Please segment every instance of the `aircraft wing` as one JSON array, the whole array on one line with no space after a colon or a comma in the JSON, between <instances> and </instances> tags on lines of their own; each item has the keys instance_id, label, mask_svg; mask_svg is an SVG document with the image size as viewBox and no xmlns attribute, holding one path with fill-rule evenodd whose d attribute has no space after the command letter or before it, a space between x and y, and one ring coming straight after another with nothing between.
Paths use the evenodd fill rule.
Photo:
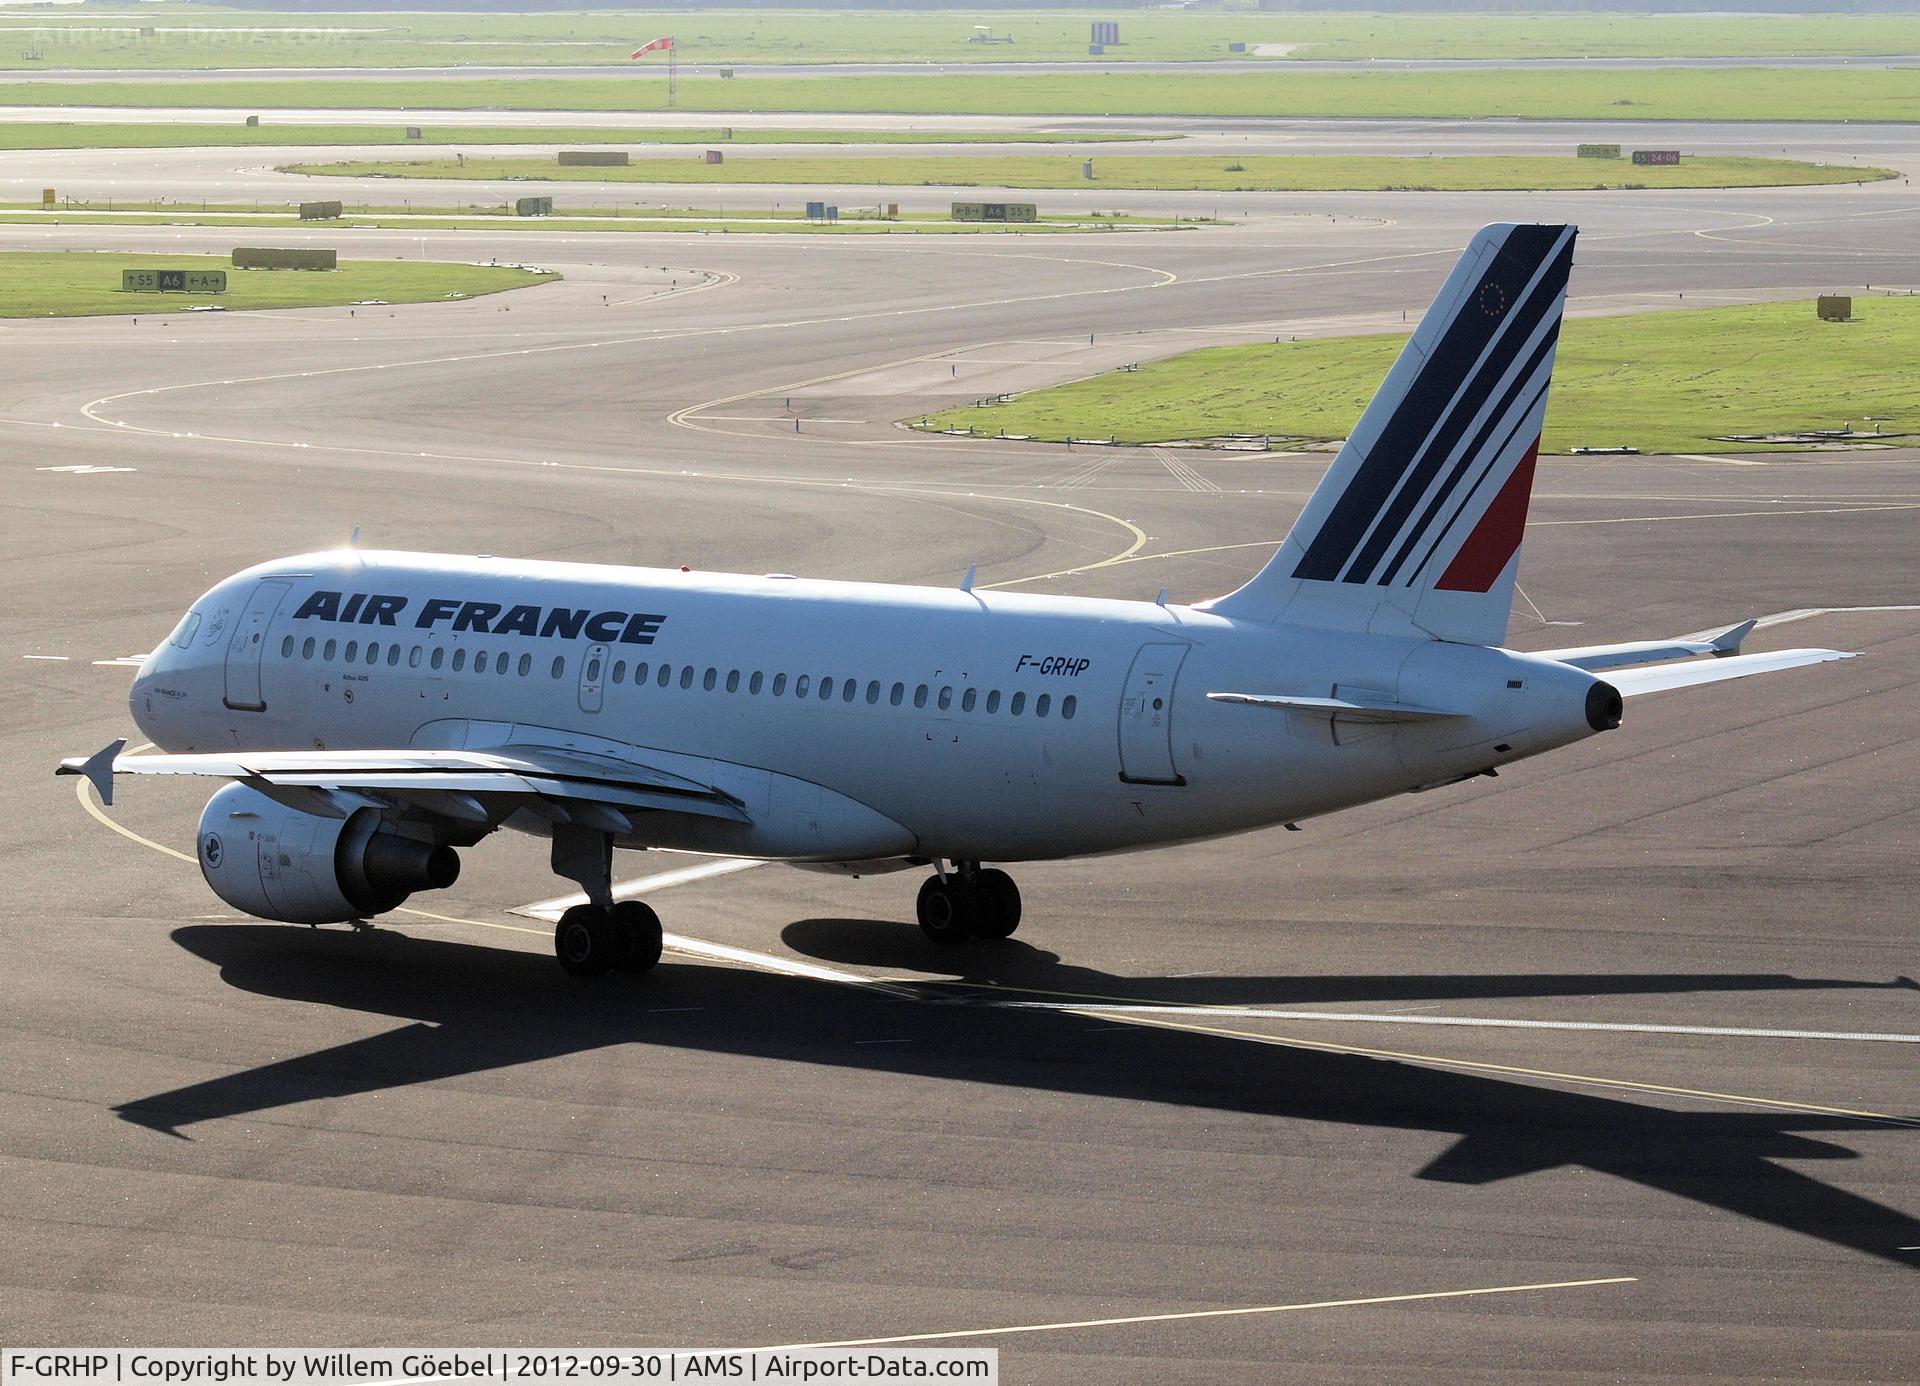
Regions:
<instances>
[{"instance_id":1,"label":"aircraft wing","mask_svg":"<svg viewBox=\"0 0 1920 1386\"><path fill-rule=\"evenodd\" d=\"M1538 656L1579 667L1590 672L1632 666L1658 664L1703 656L1728 657L1738 655L1741 644L1758 623L1750 620L1698 639L1684 637L1671 640L1630 642L1612 645L1581 647L1537 652Z\"/></svg>"},{"instance_id":2,"label":"aircraft wing","mask_svg":"<svg viewBox=\"0 0 1920 1386\"><path fill-rule=\"evenodd\" d=\"M288 805L334 817L366 801L399 802L466 822L494 822L515 807L539 800L570 817L601 818L624 809L660 810L750 822L740 801L714 786L623 759L523 745L485 751L428 749L247 752L177 755L124 755L125 740L117 741L90 758L63 760L56 774L86 776L110 805L115 773L203 776L240 780ZM498 813L478 796L507 796Z\"/></svg>"},{"instance_id":3,"label":"aircraft wing","mask_svg":"<svg viewBox=\"0 0 1920 1386\"><path fill-rule=\"evenodd\" d=\"M1608 680L1625 698L1739 678L1791 668L1855 657L1851 653L1829 649L1805 648L1631 669L1609 675Z\"/></svg>"}]
</instances>

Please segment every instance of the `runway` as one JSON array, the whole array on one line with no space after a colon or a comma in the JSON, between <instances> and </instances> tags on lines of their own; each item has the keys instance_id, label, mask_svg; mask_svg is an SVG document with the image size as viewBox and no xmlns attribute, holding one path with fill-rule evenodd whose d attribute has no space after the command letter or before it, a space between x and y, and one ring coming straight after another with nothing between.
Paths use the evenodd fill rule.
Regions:
<instances>
[{"instance_id":1,"label":"runway","mask_svg":"<svg viewBox=\"0 0 1920 1386\"><path fill-rule=\"evenodd\" d=\"M563 271L558 284L459 305L2 323L6 627L0 637L4 939L14 960L0 1061L0 1333L11 1342L757 1345L884 1340L1001 1347L1008 1380L1045 1382L1450 1379L1896 1380L1911 1373L1916 1174L1914 919L1920 770L1920 450L1542 461L1511 641L1529 650L1687 632L1763 615L1752 649L1831 643L1861 659L1633 703L1623 729L1503 774L1305 825L1142 855L1019 867L1028 917L1015 941L958 953L934 948L909 924L916 873L847 882L768 865L689 874L689 857L623 859L677 939L668 963L639 985L576 986L558 974L540 909L564 891L534 840L494 838L468 854L461 881L365 935L237 920L182 859L206 787L140 783L95 817L51 767L128 732L123 657L152 647L205 586L250 562L361 537L369 545L955 584L1186 600L1229 589L1264 563L1325 465L1325 456L1053 447L921 437L898 420L1199 344L1389 326L1426 302L1475 226L1499 218L1579 220L1574 311L1620 311L1920 284L1920 198L1889 184L1757 193L1236 196L1243 225L1175 234L919 239L277 231L358 255L533 261ZM224 251L232 230L6 226L2 247ZM1894 134L1809 127L1800 138L1853 155ZM179 186L180 164L155 159L141 186ZM219 151L247 187L260 151Z\"/></svg>"}]
</instances>

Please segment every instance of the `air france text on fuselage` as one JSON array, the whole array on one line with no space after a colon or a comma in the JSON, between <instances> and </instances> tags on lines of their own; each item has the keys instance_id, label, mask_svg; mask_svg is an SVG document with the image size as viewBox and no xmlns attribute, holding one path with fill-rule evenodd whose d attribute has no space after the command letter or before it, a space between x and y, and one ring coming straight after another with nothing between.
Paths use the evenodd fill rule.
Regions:
<instances>
[{"instance_id":1,"label":"air france text on fuselage","mask_svg":"<svg viewBox=\"0 0 1920 1386\"><path fill-rule=\"evenodd\" d=\"M498 603L431 597L421 602L411 627L425 630L444 626L449 632L573 639L584 637L599 643L652 644L666 618L664 614L522 604L505 606ZM318 590L309 595L294 614L294 620L319 620L347 624L397 626L412 600L402 595Z\"/></svg>"}]
</instances>

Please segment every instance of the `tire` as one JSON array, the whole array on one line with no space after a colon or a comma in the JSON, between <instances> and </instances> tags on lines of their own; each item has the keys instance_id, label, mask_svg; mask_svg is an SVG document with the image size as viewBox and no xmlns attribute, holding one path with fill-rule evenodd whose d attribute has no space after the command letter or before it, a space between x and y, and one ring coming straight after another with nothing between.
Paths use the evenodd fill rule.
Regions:
<instances>
[{"instance_id":1,"label":"tire","mask_svg":"<svg viewBox=\"0 0 1920 1386\"><path fill-rule=\"evenodd\" d=\"M920 890L917 902L917 917L921 930L930 941L943 945L958 945L972 937L977 923L984 915L984 901L976 888L955 876L942 882L938 876L928 878Z\"/></svg>"},{"instance_id":2,"label":"tire","mask_svg":"<svg viewBox=\"0 0 1920 1386\"><path fill-rule=\"evenodd\" d=\"M648 972L660 962L663 946L663 932L658 915L652 908L639 901L622 901L612 907L610 918L620 944L620 955L611 965L618 971L634 974Z\"/></svg>"},{"instance_id":3,"label":"tire","mask_svg":"<svg viewBox=\"0 0 1920 1386\"><path fill-rule=\"evenodd\" d=\"M580 905L567 910L555 925L555 952L561 967L571 976L585 978L600 976L608 970L611 954L615 952L615 937L605 913L592 905Z\"/></svg>"},{"instance_id":4,"label":"tire","mask_svg":"<svg viewBox=\"0 0 1920 1386\"><path fill-rule=\"evenodd\" d=\"M985 869L976 873L974 882L983 897L985 905L980 922L975 927L976 935L983 938L1004 939L1011 937L1019 926L1022 916L1022 900L1017 886L1010 874L997 869Z\"/></svg>"}]
</instances>

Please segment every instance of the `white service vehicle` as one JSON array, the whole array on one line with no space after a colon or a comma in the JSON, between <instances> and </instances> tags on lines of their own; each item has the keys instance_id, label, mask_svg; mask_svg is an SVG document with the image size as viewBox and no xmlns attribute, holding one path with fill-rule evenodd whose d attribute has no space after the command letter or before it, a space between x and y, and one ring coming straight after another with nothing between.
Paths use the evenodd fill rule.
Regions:
<instances>
[{"instance_id":1,"label":"white service vehicle","mask_svg":"<svg viewBox=\"0 0 1920 1386\"><path fill-rule=\"evenodd\" d=\"M248 914L290 922L360 921L456 879L459 852L504 826L551 837L553 868L587 895L555 927L558 960L574 974L651 968L662 952L659 918L642 902L613 900L613 850L661 847L861 873L933 865L917 905L920 927L940 942L1009 936L1021 920L1020 893L998 863L1127 850L1244 831L1467 779L1618 726L1624 697L1845 657L1831 649L1738 655L1749 622L1717 637L1523 654L1498 647L1504 639L1575 237L1571 226L1493 225L1477 234L1276 555L1244 588L1195 606L649 569L346 549L264 563L221 582L142 664L130 694L134 722L163 754L123 756L124 740L59 769L88 776L110 804L115 773L225 776L198 824L198 861L214 892Z\"/></svg>"}]
</instances>

